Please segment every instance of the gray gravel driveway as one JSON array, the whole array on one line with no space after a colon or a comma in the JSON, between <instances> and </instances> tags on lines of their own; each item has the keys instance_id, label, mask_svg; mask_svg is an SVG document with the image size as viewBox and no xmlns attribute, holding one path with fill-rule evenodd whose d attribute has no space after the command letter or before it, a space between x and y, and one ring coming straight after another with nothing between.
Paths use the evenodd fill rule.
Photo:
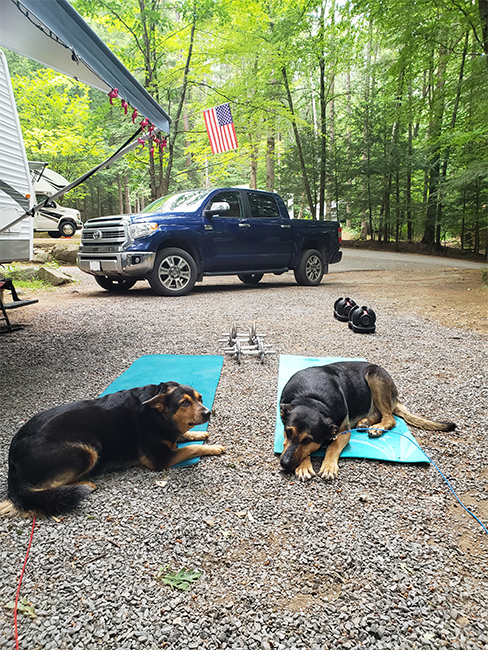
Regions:
<instances>
[{"instance_id":1,"label":"gray gravel driveway","mask_svg":"<svg viewBox=\"0 0 488 650\"><path fill-rule=\"evenodd\" d=\"M35 607L35 618L19 614L20 647L24 650L167 649L285 650L488 648L487 534L457 503L434 467L342 459L338 480L301 483L282 473L272 451L279 356L270 356L264 365L247 358L241 366L226 357L209 426L210 442L226 445L226 455L203 459L192 469L174 469L159 474L137 468L99 478L98 489L71 515L37 521L20 597ZM358 335L333 318L333 302L342 292L339 274L331 287L325 280L318 288L298 287L289 273L249 289L235 278L208 279L186 298L157 298L145 284L118 297L97 289L90 277L81 275L81 284L65 291L63 300L28 307L15 317L26 324L25 330L0 338L0 468L0 498L5 494L8 446L13 435L27 418L56 404L96 396L142 354L222 354L219 338L236 322L243 331L253 322L279 353L313 356L362 356L387 368L395 379L403 402L410 410L433 418L454 420L460 427L453 433L414 432L419 442L448 478L461 498L486 525L488 521L487 416L488 410L487 337L465 329L452 329L372 300L361 292L361 273L353 298L374 308L382 322L375 335ZM11 608L30 534L31 521L2 519L0 523L0 648L14 649ZM172 591L157 578L159 572L174 572L184 568L203 571L191 591Z\"/></svg>"}]
</instances>

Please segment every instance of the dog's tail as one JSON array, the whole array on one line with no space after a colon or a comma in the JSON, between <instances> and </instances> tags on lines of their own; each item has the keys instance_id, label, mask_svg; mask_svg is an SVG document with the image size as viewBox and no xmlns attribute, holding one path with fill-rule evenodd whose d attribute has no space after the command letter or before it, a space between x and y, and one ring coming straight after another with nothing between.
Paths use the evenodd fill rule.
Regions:
<instances>
[{"instance_id":1,"label":"dog's tail","mask_svg":"<svg viewBox=\"0 0 488 650\"><path fill-rule=\"evenodd\" d=\"M424 430L445 431L452 431L456 428L456 424L451 422L441 422L429 420L411 413L402 404L398 403L393 410L393 414L402 418L410 425Z\"/></svg>"},{"instance_id":2,"label":"dog's tail","mask_svg":"<svg viewBox=\"0 0 488 650\"><path fill-rule=\"evenodd\" d=\"M11 484L9 487L9 499L0 503L0 516L36 516L40 515L49 516L63 514L72 510L77 507L83 498L93 491L97 487L92 483L87 482L70 485L66 485L44 490L15 489Z\"/></svg>"}]
</instances>

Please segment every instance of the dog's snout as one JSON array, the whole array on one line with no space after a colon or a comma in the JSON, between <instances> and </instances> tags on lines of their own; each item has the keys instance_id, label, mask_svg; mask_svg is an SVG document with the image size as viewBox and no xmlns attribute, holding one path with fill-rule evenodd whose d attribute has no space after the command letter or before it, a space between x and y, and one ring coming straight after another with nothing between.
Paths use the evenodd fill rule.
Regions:
<instances>
[{"instance_id":1,"label":"dog's snout","mask_svg":"<svg viewBox=\"0 0 488 650\"><path fill-rule=\"evenodd\" d=\"M289 462L282 458L281 460L280 458L280 464L283 470L284 469L286 471L291 472L292 470L291 464Z\"/></svg>"},{"instance_id":2,"label":"dog's snout","mask_svg":"<svg viewBox=\"0 0 488 650\"><path fill-rule=\"evenodd\" d=\"M280 460L280 464L283 469L288 472L293 472L295 468L295 464L293 461L293 455L285 451L281 456Z\"/></svg>"},{"instance_id":3,"label":"dog's snout","mask_svg":"<svg viewBox=\"0 0 488 650\"><path fill-rule=\"evenodd\" d=\"M211 412L208 408L204 407L202 407L201 417L202 417L203 422L208 422L210 418Z\"/></svg>"}]
</instances>

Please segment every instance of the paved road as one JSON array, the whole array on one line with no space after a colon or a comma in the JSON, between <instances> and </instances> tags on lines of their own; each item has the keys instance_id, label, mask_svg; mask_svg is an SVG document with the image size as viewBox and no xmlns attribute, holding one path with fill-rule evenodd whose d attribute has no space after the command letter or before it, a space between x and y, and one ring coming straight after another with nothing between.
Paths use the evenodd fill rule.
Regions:
<instances>
[{"instance_id":1,"label":"paved road","mask_svg":"<svg viewBox=\"0 0 488 650\"><path fill-rule=\"evenodd\" d=\"M357 271L390 270L417 270L437 268L480 269L484 267L488 267L488 263L481 263L452 258L378 251L360 250L349 248L342 248L343 257L341 262L330 266L329 273Z\"/></svg>"}]
</instances>

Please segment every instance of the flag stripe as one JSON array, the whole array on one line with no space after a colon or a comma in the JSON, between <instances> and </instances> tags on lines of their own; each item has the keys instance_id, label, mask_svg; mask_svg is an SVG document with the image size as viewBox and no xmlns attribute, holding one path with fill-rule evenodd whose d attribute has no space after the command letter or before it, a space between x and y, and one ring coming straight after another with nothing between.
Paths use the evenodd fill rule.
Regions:
<instances>
[{"instance_id":1,"label":"flag stripe","mask_svg":"<svg viewBox=\"0 0 488 650\"><path fill-rule=\"evenodd\" d=\"M204 119L211 147L212 153L220 153L238 148L236 135L229 104L224 104L204 111Z\"/></svg>"},{"instance_id":2,"label":"flag stripe","mask_svg":"<svg viewBox=\"0 0 488 650\"><path fill-rule=\"evenodd\" d=\"M213 109L209 111L210 128L211 130L214 153L219 153L221 149L221 144L219 138L220 135L217 121L215 112Z\"/></svg>"}]
</instances>

